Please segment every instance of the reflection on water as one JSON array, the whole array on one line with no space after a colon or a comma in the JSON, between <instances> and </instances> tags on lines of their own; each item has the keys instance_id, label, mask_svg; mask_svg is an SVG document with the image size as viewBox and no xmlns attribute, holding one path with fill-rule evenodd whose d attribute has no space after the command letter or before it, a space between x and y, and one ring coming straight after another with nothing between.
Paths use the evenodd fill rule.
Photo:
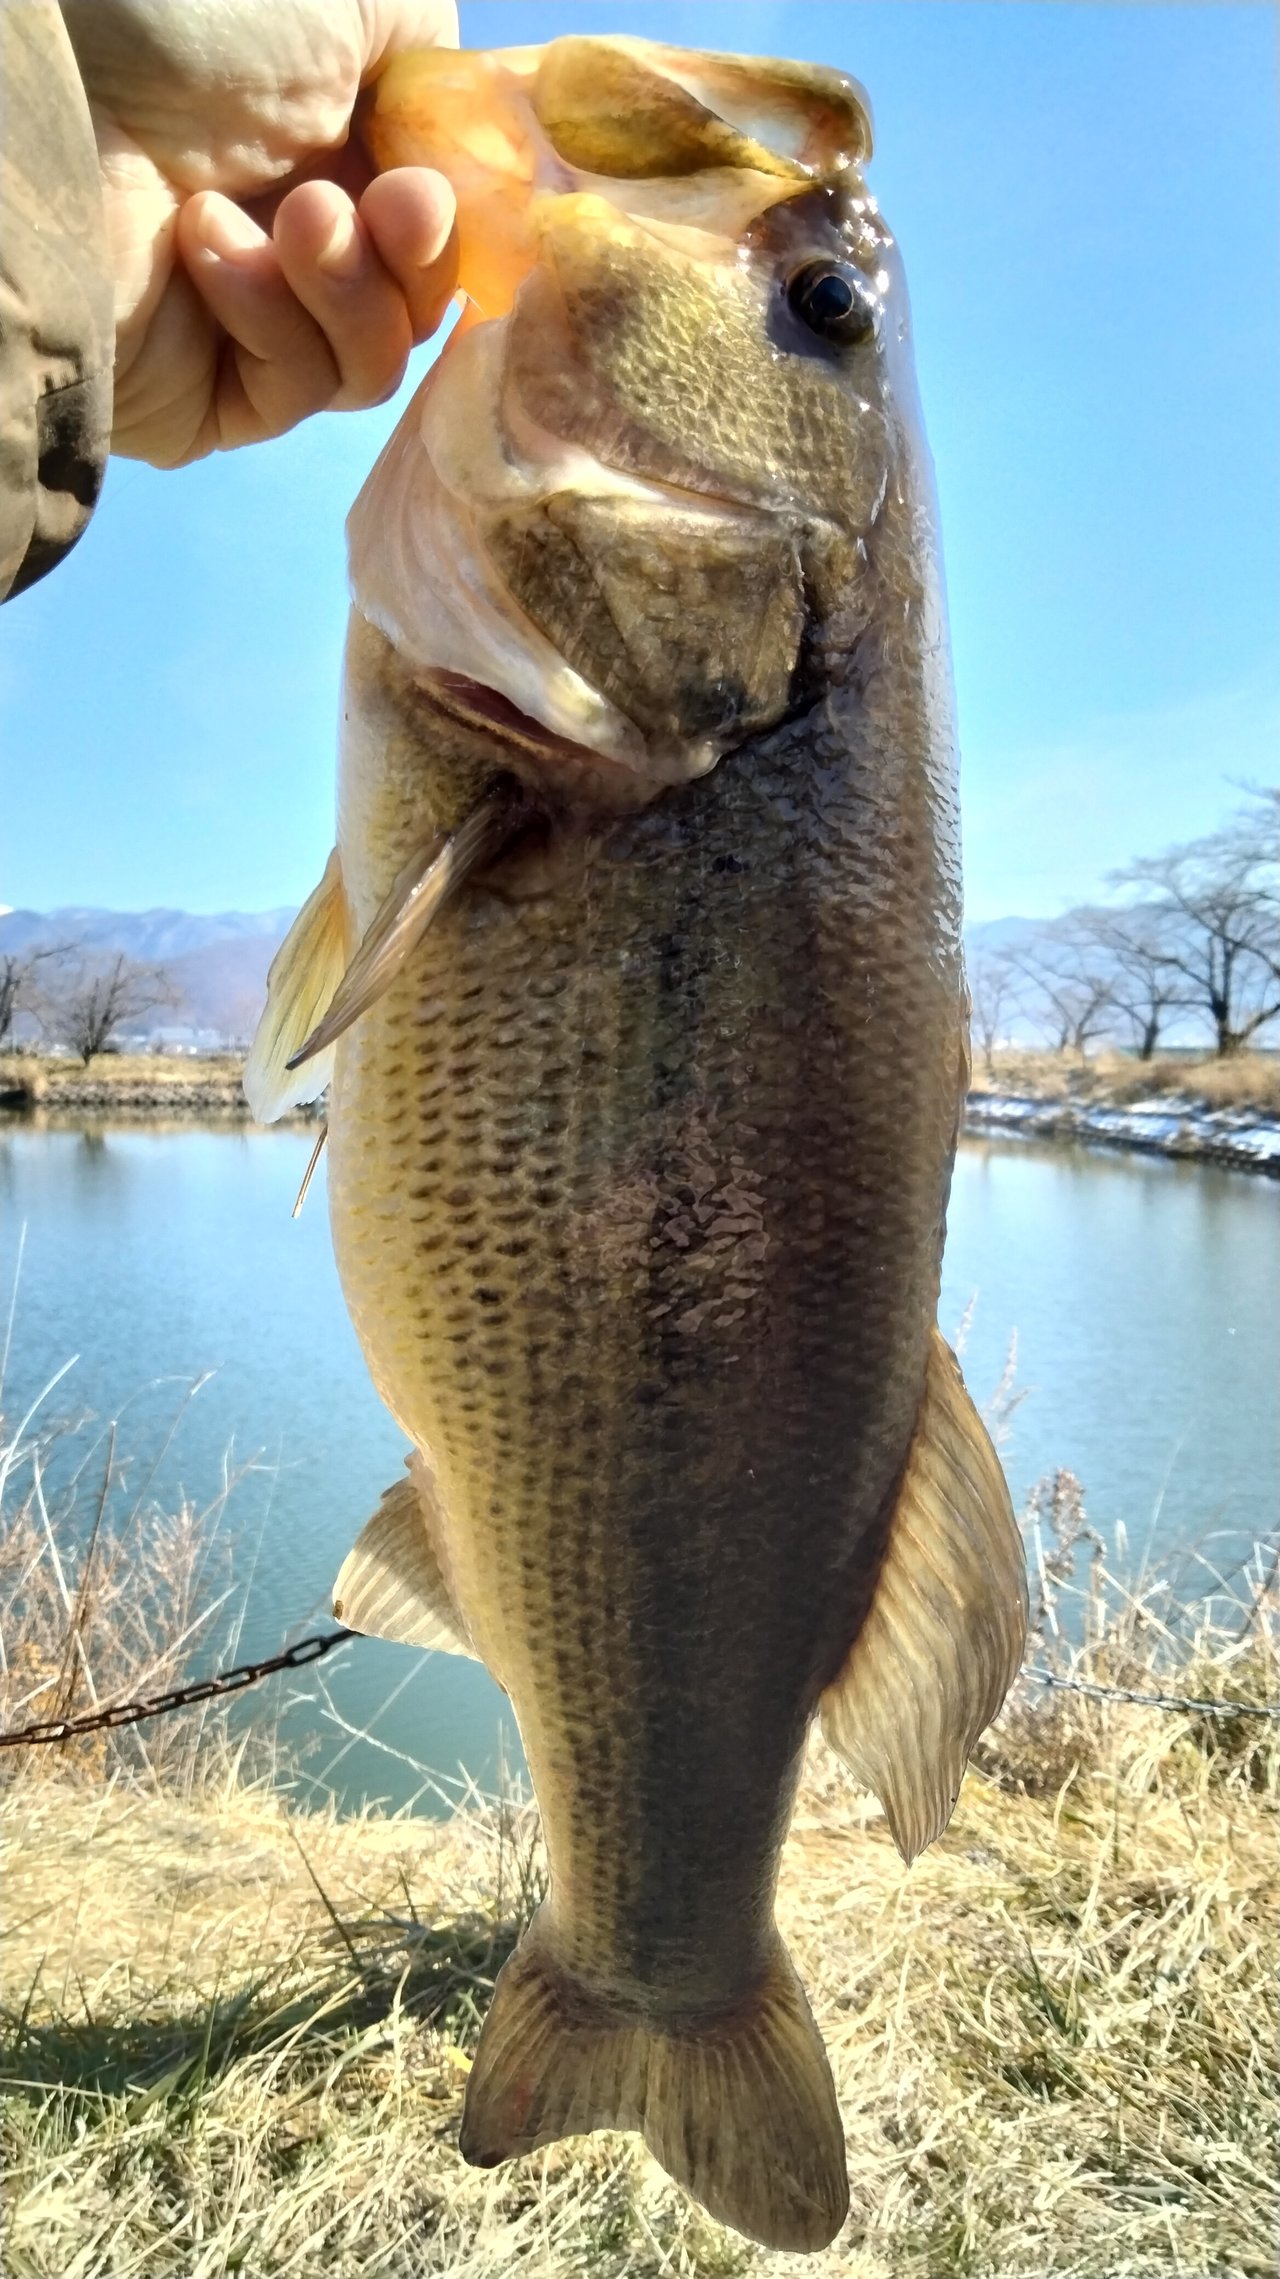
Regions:
<instances>
[{"instance_id":1,"label":"reflection on water","mask_svg":"<svg viewBox=\"0 0 1280 2279\"><path fill-rule=\"evenodd\" d=\"M6 1310L21 1228L27 1228L4 1410L13 1418L72 1353L78 1360L50 1398L55 1413L121 1416L121 1445L149 1466L190 1386L213 1372L188 1401L156 1491L211 1501L227 1464L245 1468L230 1504L249 1605L240 1645L245 1656L274 1649L284 1629L328 1627L330 1583L357 1530L399 1471L404 1444L372 1393L341 1300L331 1259L321 1170L301 1220L289 1215L314 1134L214 1126L0 1126L0 1315ZM1044 1471L1066 1464L1084 1480L1092 1519L1107 1538L1123 1527L1136 1554L1152 1539L1160 1557L1202 1541L1225 1560L1274 1527L1280 1486L1276 1391L1280 1305L1280 1193L1271 1182L1184 1164L1003 1140L966 1142L957 1165L941 1310L943 1331L953 1335L972 1300L964 1366L980 1403L995 1389L1015 1331L1022 1400L1004 1454L1018 1501ZM475 1664L366 1641L323 1666L334 1703L311 1767L343 1793L405 1797L419 1782L399 1756L492 1778L504 1699ZM349 1735L374 1720L382 1751Z\"/></svg>"}]
</instances>

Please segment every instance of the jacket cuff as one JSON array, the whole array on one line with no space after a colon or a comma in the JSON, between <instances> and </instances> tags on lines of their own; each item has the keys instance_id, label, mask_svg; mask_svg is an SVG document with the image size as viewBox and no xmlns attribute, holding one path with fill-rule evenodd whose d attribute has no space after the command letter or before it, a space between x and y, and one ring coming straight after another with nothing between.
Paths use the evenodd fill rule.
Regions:
<instances>
[{"instance_id":1,"label":"jacket cuff","mask_svg":"<svg viewBox=\"0 0 1280 2279\"><path fill-rule=\"evenodd\" d=\"M54 0L25 0L16 8L0 1L0 600L24 590L60 561L86 527L101 487L110 440L114 323L97 154L89 111L62 19Z\"/></svg>"}]
</instances>

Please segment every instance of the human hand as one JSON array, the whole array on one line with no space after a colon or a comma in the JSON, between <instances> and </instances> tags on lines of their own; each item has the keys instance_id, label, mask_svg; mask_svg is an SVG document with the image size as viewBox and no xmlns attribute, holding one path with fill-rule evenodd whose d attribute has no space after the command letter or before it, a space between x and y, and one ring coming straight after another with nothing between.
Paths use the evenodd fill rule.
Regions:
<instances>
[{"instance_id":1,"label":"human hand","mask_svg":"<svg viewBox=\"0 0 1280 2279\"><path fill-rule=\"evenodd\" d=\"M457 42L455 0L61 0L94 117L116 300L116 358L112 451L166 468L281 433L316 410L376 404L395 391L411 346L436 330L455 287L454 198L444 177L426 168L399 168L378 177L349 129L358 93L396 52Z\"/></svg>"}]
</instances>

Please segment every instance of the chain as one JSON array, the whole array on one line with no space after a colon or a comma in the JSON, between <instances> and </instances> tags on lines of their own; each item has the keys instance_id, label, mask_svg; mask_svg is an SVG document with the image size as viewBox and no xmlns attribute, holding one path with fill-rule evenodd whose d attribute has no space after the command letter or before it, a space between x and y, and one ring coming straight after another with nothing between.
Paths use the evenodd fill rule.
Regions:
<instances>
[{"instance_id":1,"label":"chain","mask_svg":"<svg viewBox=\"0 0 1280 2279\"><path fill-rule=\"evenodd\" d=\"M134 1702L114 1705L77 1717L49 1720L0 1735L0 1748L58 1742L99 1731L117 1729L181 1708L232 1694L272 1674L307 1666L358 1633L341 1628L303 1639L277 1655L258 1662L237 1666L209 1679ZM1104 1685L1033 1667L1023 1672L1026 1678L1057 1689L1076 1692L1089 1698L1216 1717L1254 1716L1280 1719L1280 1703L1267 1704L1192 1698Z\"/></svg>"},{"instance_id":2,"label":"chain","mask_svg":"<svg viewBox=\"0 0 1280 2279\"><path fill-rule=\"evenodd\" d=\"M273 1657L232 1668L206 1680L129 1703L115 1704L75 1718L52 1719L0 1734L0 1748L64 1741L73 1737L132 1725L160 1714L234 1693L269 1675L315 1662L356 1633L344 1627L333 1631L309 1636Z\"/></svg>"},{"instance_id":3,"label":"chain","mask_svg":"<svg viewBox=\"0 0 1280 2279\"><path fill-rule=\"evenodd\" d=\"M1112 1700L1169 1711L1181 1711L1216 1717L1256 1716L1271 1719L1280 1718L1280 1703L1261 1704L1232 1700L1197 1699L1162 1693L1150 1693L1077 1679L1033 1667L1023 1673L1025 1677L1054 1688L1076 1692L1096 1700Z\"/></svg>"}]
</instances>

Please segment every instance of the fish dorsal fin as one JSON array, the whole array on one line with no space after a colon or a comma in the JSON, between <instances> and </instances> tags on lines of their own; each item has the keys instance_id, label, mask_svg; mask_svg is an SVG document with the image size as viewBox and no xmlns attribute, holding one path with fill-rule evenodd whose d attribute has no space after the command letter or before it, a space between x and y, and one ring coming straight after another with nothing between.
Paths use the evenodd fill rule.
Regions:
<instances>
[{"instance_id":1,"label":"fish dorsal fin","mask_svg":"<svg viewBox=\"0 0 1280 2279\"><path fill-rule=\"evenodd\" d=\"M252 1113L261 1122L272 1122L297 1105L318 1098L330 1080L331 1059L314 1061L302 1075L292 1075L293 1058L330 1001L341 980L347 957L348 915L337 849L331 852L323 877L300 911L270 967L265 1007L246 1064L242 1085Z\"/></svg>"},{"instance_id":2,"label":"fish dorsal fin","mask_svg":"<svg viewBox=\"0 0 1280 2279\"><path fill-rule=\"evenodd\" d=\"M494 860L523 818L519 792L504 785L492 788L452 831L437 833L413 854L396 877L317 1024L298 1043L287 1065L290 1070L300 1068L323 1052L388 988L434 919L476 869Z\"/></svg>"},{"instance_id":3,"label":"fish dorsal fin","mask_svg":"<svg viewBox=\"0 0 1280 2279\"><path fill-rule=\"evenodd\" d=\"M822 1730L856 1776L880 1798L898 1849L908 1861L941 1834L951 1816L970 1750L999 1709L1020 1665L1025 1643L1028 1603L1023 1549L999 1458L965 1388L954 1354L933 1329L924 1398L870 1611L839 1676L821 1697Z\"/></svg>"},{"instance_id":4,"label":"fish dorsal fin","mask_svg":"<svg viewBox=\"0 0 1280 2279\"><path fill-rule=\"evenodd\" d=\"M356 1632L414 1646L470 1656L475 1652L466 1623L452 1598L431 1534L434 1499L427 1469L417 1457L410 1459L410 1477L390 1486L343 1564L334 1587L334 1615Z\"/></svg>"}]
</instances>

